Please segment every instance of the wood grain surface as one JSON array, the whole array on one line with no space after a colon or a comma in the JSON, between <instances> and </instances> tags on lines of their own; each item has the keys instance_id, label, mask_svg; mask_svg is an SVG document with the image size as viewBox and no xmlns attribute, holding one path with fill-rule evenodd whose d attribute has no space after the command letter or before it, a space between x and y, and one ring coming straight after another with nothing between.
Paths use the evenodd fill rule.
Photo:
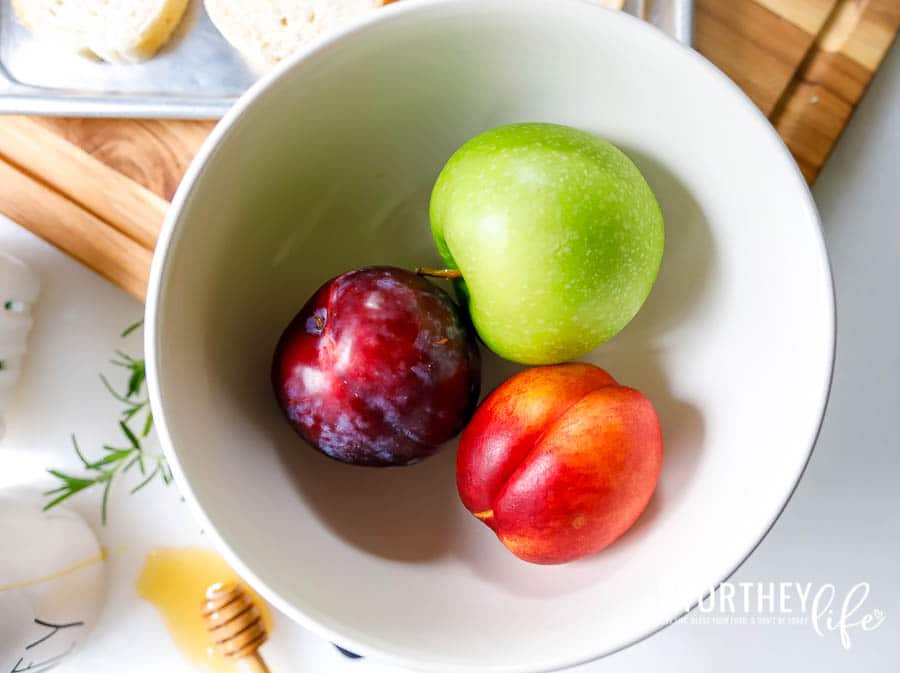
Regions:
<instances>
[{"instance_id":1,"label":"wood grain surface","mask_svg":"<svg viewBox=\"0 0 900 673\"><path fill-rule=\"evenodd\" d=\"M196 152L214 125L210 122L198 121L0 117L0 210L142 299L150 255L162 214ZM810 183L815 179L896 36L900 18L900 0L695 0L694 46L736 82L772 121ZM123 269L128 254L136 255L132 270ZM66 230L66 218L72 217L72 231Z\"/></svg>"},{"instance_id":2,"label":"wood grain surface","mask_svg":"<svg viewBox=\"0 0 900 673\"><path fill-rule=\"evenodd\" d=\"M137 299L144 300L152 255L150 251L39 181L27 175L16 167L0 158L0 211L15 221L56 246L80 262L93 269Z\"/></svg>"},{"instance_id":3,"label":"wood grain surface","mask_svg":"<svg viewBox=\"0 0 900 673\"><path fill-rule=\"evenodd\" d=\"M841 0L830 15L778 103L769 116L773 124L787 144L809 182L813 181L821 169L895 38L900 20L900 0Z\"/></svg>"},{"instance_id":4,"label":"wood grain surface","mask_svg":"<svg viewBox=\"0 0 900 673\"><path fill-rule=\"evenodd\" d=\"M163 198L170 201L184 173L200 146L215 124L207 121L59 118L37 118L37 120L99 160Z\"/></svg>"},{"instance_id":5,"label":"wood grain surface","mask_svg":"<svg viewBox=\"0 0 900 673\"><path fill-rule=\"evenodd\" d=\"M150 250L155 245L169 202L113 168L33 119L28 117L9 116L0 119L0 145L3 155L24 173L37 178L59 193L113 226L117 230Z\"/></svg>"}]
</instances>

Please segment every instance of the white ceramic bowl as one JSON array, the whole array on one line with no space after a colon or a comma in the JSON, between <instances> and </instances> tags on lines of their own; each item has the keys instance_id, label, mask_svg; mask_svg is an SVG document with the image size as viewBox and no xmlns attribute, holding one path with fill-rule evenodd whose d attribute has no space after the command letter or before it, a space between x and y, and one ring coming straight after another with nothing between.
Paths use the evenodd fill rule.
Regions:
<instances>
[{"instance_id":1,"label":"white ceramic bowl","mask_svg":"<svg viewBox=\"0 0 900 673\"><path fill-rule=\"evenodd\" d=\"M147 353L152 399L163 443L184 494L227 559L259 592L289 616L349 649L425 671L538 671L574 664L623 648L661 627L736 569L775 522L808 461L826 401L833 355L833 298L828 264L813 202L799 172L774 130L736 86L701 57L642 22L575 0L423 0L399 2L298 56L250 91L212 134L178 192L155 257L148 303ZM588 358L649 395L661 417L666 445L662 481L647 511L621 540L592 558L564 566L538 567L517 560L457 502L453 447L415 467L384 471L347 467L306 448L282 419L269 387L269 359L280 331L316 287L336 273L372 263L410 267L437 261L427 222L427 199L438 170L467 138L496 125L525 119L558 122L592 131L617 143L638 163L659 198L666 219L667 248L659 280L645 307L623 332ZM487 356L483 389L489 390L516 368Z\"/></svg>"}]
</instances>

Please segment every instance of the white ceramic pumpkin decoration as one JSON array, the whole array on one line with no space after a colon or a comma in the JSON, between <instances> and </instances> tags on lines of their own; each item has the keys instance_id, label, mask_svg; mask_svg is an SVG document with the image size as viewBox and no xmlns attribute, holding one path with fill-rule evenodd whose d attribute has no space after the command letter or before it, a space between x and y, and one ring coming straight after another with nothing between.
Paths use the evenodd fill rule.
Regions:
<instances>
[{"instance_id":1,"label":"white ceramic pumpkin decoration","mask_svg":"<svg viewBox=\"0 0 900 673\"><path fill-rule=\"evenodd\" d=\"M40 287L39 278L25 263L10 255L0 252L0 439L4 430L3 417L12 400L16 385L20 377L23 359L27 349L27 339L33 323L32 308L38 296Z\"/></svg>"},{"instance_id":2,"label":"white ceramic pumpkin decoration","mask_svg":"<svg viewBox=\"0 0 900 673\"><path fill-rule=\"evenodd\" d=\"M61 506L43 513L41 499L35 495L8 492L0 494L0 672L42 671L69 655L87 636L97 619L105 597L105 555L92 530L78 514Z\"/></svg>"}]
</instances>

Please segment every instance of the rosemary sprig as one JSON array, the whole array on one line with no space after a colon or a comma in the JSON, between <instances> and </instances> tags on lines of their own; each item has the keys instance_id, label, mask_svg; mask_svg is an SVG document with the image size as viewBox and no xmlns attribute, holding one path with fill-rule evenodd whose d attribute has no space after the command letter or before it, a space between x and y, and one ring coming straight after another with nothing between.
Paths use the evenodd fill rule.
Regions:
<instances>
[{"instance_id":1,"label":"rosemary sprig","mask_svg":"<svg viewBox=\"0 0 900 673\"><path fill-rule=\"evenodd\" d=\"M60 481L60 485L43 494L51 498L43 510L48 510L80 492L96 486L102 486L101 520L104 525L107 519L108 497L112 482L117 475L127 473L136 465L143 479L131 489L132 495L158 477L167 485L172 482L172 473L163 455L147 451L142 443L150 434L154 422L148 400L142 393L146 379L145 362L140 358L135 358L118 349L112 364L128 371L125 393L119 393L104 375L100 373L100 378L109 393L123 405L117 425L125 440L125 446L104 445L102 457L90 461L82 451L74 434L72 438L73 447L87 474L75 477L60 470L47 470L51 475ZM129 424L143 412L143 419L140 423L140 431L136 433ZM121 334L124 338L140 327L142 321L130 326Z\"/></svg>"}]
</instances>

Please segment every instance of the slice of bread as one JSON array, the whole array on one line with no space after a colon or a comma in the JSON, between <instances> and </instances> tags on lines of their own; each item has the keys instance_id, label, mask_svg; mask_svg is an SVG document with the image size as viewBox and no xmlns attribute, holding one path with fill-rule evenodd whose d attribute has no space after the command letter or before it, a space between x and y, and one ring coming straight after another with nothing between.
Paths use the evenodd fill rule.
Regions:
<instances>
[{"instance_id":1,"label":"slice of bread","mask_svg":"<svg viewBox=\"0 0 900 673\"><path fill-rule=\"evenodd\" d=\"M12 7L19 21L36 36L59 47L78 53L84 57L97 58L87 45L89 41L88 14L77 2L57 2L57 0L12 0Z\"/></svg>"},{"instance_id":2,"label":"slice of bread","mask_svg":"<svg viewBox=\"0 0 900 673\"><path fill-rule=\"evenodd\" d=\"M21 22L39 37L44 37L81 54L116 63L134 63L152 57L170 37L181 20L189 0L12 0L12 5Z\"/></svg>"},{"instance_id":3,"label":"slice of bread","mask_svg":"<svg viewBox=\"0 0 900 673\"><path fill-rule=\"evenodd\" d=\"M121 63L136 63L152 57L170 38L179 24L188 5L188 0L106 0L101 8L103 35L98 35L99 41L91 44L91 48L104 60Z\"/></svg>"},{"instance_id":4,"label":"slice of bread","mask_svg":"<svg viewBox=\"0 0 900 673\"><path fill-rule=\"evenodd\" d=\"M205 0L206 11L215 25L229 43L254 65L265 68L274 65L288 57L300 47L325 33L338 28L357 17L377 9L385 4L384 0L253 0Z\"/></svg>"}]
</instances>

